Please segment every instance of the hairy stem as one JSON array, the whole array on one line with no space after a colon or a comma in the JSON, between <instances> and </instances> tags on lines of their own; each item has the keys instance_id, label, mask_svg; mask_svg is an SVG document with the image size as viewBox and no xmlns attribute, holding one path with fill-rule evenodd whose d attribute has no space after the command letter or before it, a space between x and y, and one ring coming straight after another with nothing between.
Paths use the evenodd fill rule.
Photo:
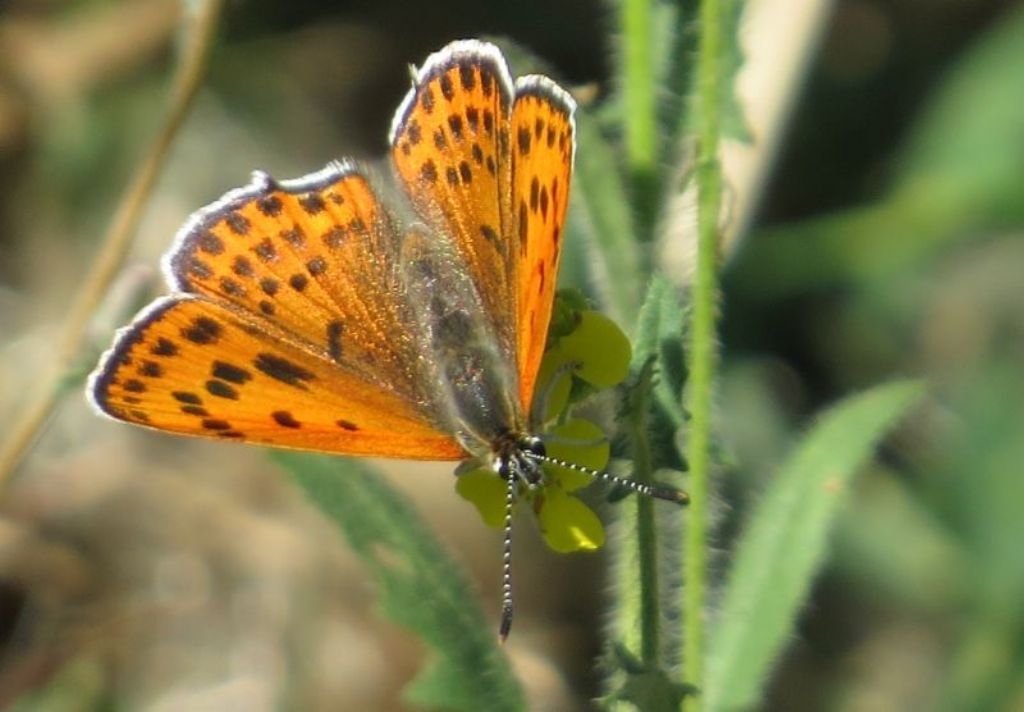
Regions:
<instances>
[{"instance_id":1,"label":"hairy stem","mask_svg":"<svg viewBox=\"0 0 1024 712\"><path fill-rule=\"evenodd\" d=\"M717 360L716 324L718 291L717 256L722 179L719 160L720 110L722 99L723 8L721 0L702 0L699 12L700 33L697 59L695 116L697 131L698 238L697 265L692 294L692 318L687 409L691 416L687 453L691 502L683 549L684 558L683 617L683 682L697 690L697 695L684 698L684 709L692 711L702 708L701 689L703 685L705 593L706 589L707 541L712 400Z\"/></svg>"},{"instance_id":2,"label":"hairy stem","mask_svg":"<svg viewBox=\"0 0 1024 712\"><path fill-rule=\"evenodd\" d=\"M640 640L639 653L646 669L651 670L658 668L660 653L660 615L657 550L654 498L636 494L637 524L636 539L641 591L640 602ZM648 435L647 410L648 404L644 402L638 405L631 418L631 436L633 447L633 479L643 483L651 483L653 476Z\"/></svg>"},{"instance_id":3,"label":"hairy stem","mask_svg":"<svg viewBox=\"0 0 1024 712\"><path fill-rule=\"evenodd\" d=\"M632 193L640 240L650 240L658 192L657 187L657 101L653 43L653 14L650 0L621 0L620 10L621 42L621 70L622 114L628 163L633 184Z\"/></svg>"}]
</instances>

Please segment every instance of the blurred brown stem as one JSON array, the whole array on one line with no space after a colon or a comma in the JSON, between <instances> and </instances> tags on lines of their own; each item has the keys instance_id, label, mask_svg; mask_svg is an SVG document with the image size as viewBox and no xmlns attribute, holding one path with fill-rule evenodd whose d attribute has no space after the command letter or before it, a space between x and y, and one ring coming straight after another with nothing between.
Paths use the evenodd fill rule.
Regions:
<instances>
[{"instance_id":1,"label":"blurred brown stem","mask_svg":"<svg viewBox=\"0 0 1024 712\"><path fill-rule=\"evenodd\" d=\"M202 79L224 0L202 0L186 3L185 37L171 91L170 105L159 132L123 196L107 233L84 281L74 299L59 338L55 360L47 376L38 384L35 395L14 425L0 452L0 491L5 486L59 401L63 378L82 350L88 323L117 274L133 238L149 196L168 155L170 147L189 111Z\"/></svg>"}]
</instances>

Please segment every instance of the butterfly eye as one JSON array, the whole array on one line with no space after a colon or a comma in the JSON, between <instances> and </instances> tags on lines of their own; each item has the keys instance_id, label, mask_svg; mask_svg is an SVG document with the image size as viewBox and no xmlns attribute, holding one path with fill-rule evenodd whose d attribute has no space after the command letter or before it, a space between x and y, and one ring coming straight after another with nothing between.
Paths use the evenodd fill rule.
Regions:
<instances>
[{"instance_id":1,"label":"butterfly eye","mask_svg":"<svg viewBox=\"0 0 1024 712\"><path fill-rule=\"evenodd\" d=\"M540 457L544 457L547 453L546 448L543 442L539 437L533 436L527 436L520 439L519 446L523 452Z\"/></svg>"}]
</instances>

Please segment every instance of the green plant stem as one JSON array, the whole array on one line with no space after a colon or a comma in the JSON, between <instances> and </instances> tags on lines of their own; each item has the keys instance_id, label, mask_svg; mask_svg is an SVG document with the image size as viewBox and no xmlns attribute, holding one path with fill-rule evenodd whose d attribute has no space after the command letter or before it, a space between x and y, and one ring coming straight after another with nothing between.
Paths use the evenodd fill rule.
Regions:
<instances>
[{"instance_id":1,"label":"green plant stem","mask_svg":"<svg viewBox=\"0 0 1024 712\"><path fill-rule=\"evenodd\" d=\"M698 193L698 232L697 265L692 295L693 319L691 327L690 374L687 408L691 416L687 453L690 470L689 489L691 500L683 550L684 558L683 617L683 683L697 689L697 695L685 698L683 708L690 711L702 709L704 618L706 579L706 547L710 470L711 405L717 361L716 310L718 293L717 252L721 195L721 173L718 155L720 134L721 80L723 7L720 0L702 0L699 12L700 37L698 46L695 115L698 145L697 177Z\"/></svg>"},{"instance_id":2,"label":"green plant stem","mask_svg":"<svg viewBox=\"0 0 1024 712\"><path fill-rule=\"evenodd\" d=\"M621 43L620 47L621 115L624 128L627 162L632 183L633 221L640 241L650 241L652 206L658 191L654 189L656 158L656 99L652 44L652 15L651 0L620 0ZM620 552L627 576L621 583L623 594L617 610L618 628L623 643L649 670L657 667L660 650L660 616L659 612L656 531L652 502L646 497L636 497L635 523L627 513L622 517L625 533ZM630 426L633 449L633 477L640 481L650 481L652 469L645 413L646 403L631 409ZM636 586L639 580L639 598L624 592Z\"/></svg>"},{"instance_id":3,"label":"green plant stem","mask_svg":"<svg viewBox=\"0 0 1024 712\"><path fill-rule=\"evenodd\" d=\"M646 670L653 670L659 667L660 647L660 618L656 528L653 498L636 495L637 522L636 539L640 579L640 637L639 654ZM653 475L647 421L648 403L642 403L636 407L631 417L633 453L633 479L650 484Z\"/></svg>"},{"instance_id":4,"label":"green plant stem","mask_svg":"<svg viewBox=\"0 0 1024 712\"><path fill-rule=\"evenodd\" d=\"M652 30L653 16L650 0L620 0L620 26L622 30L621 63L622 119L624 123L627 157L633 184L634 207L638 218L640 240L649 240L658 193L657 186L657 102Z\"/></svg>"},{"instance_id":5,"label":"green plant stem","mask_svg":"<svg viewBox=\"0 0 1024 712\"><path fill-rule=\"evenodd\" d=\"M191 7L188 30L173 82L169 109L151 146L124 194L109 228L85 279L73 300L59 339L53 364L35 389L35 394L23 410L0 449L0 491L4 487L42 429L66 388L66 376L81 355L89 321L115 278L129 248L153 187L168 156L171 145L186 117L201 83L220 14L224 4L223 0L206 0L187 4Z\"/></svg>"},{"instance_id":6,"label":"green plant stem","mask_svg":"<svg viewBox=\"0 0 1024 712\"><path fill-rule=\"evenodd\" d=\"M656 108L652 48L650 0L622 0L621 9L623 87L623 116L629 164L634 171L653 170L656 158Z\"/></svg>"}]
</instances>

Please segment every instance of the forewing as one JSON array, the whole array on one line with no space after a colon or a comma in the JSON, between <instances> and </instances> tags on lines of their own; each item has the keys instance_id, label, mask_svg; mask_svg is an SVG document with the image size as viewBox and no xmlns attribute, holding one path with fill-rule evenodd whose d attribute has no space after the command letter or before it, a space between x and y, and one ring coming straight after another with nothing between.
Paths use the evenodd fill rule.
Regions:
<instances>
[{"instance_id":1,"label":"forewing","mask_svg":"<svg viewBox=\"0 0 1024 712\"><path fill-rule=\"evenodd\" d=\"M396 114L391 131L391 154L396 171L417 213L434 232L448 235L460 252L475 285L504 357L513 364L516 353L516 257L511 240L509 121L512 99L512 84L505 61L495 46L473 40L452 43L440 52L431 55L415 76L414 85Z\"/></svg>"},{"instance_id":2,"label":"forewing","mask_svg":"<svg viewBox=\"0 0 1024 712\"><path fill-rule=\"evenodd\" d=\"M173 289L200 294L272 323L292 339L304 343L372 383L418 405L428 414L432 402L416 365L420 346L410 329L407 299L397 269L399 242L391 217L382 207L365 175L353 163L333 163L318 173L293 181L276 182L264 173L256 173L250 186L230 193L196 214L184 227L163 265Z\"/></svg>"},{"instance_id":3,"label":"forewing","mask_svg":"<svg viewBox=\"0 0 1024 712\"><path fill-rule=\"evenodd\" d=\"M94 406L112 418L181 434L343 454L443 460L461 459L466 454L450 436L434 428L409 401L382 388L332 358L326 343L317 348L293 338L268 320L252 316L231 305L193 295L179 294L157 300L121 332L90 380L89 392Z\"/></svg>"},{"instance_id":4,"label":"forewing","mask_svg":"<svg viewBox=\"0 0 1024 712\"><path fill-rule=\"evenodd\" d=\"M524 411L529 412L537 375L544 351L556 287L560 252L575 150L574 100L551 80L538 74L517 79L511 122L511 163L512 177L511 200L515 223L516 253L518 257L516 292L517 308L517 356L520 401Z\"/></svg>"}]
</instances>

